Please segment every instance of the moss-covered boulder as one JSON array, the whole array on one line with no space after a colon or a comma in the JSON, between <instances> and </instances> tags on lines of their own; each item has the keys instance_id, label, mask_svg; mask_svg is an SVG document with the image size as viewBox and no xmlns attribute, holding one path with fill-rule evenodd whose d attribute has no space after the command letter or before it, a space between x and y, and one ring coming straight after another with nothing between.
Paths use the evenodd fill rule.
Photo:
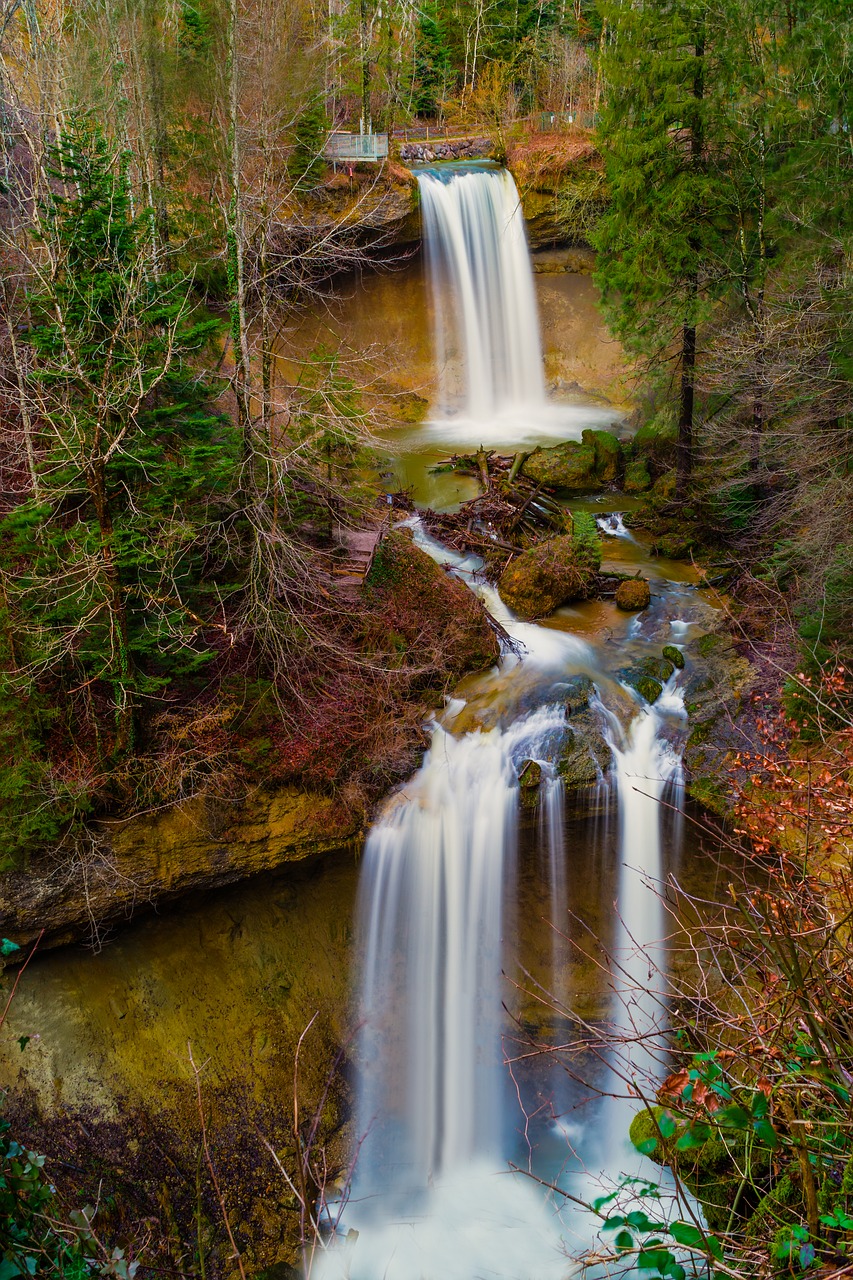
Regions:
<instances>
[{"instance_id":1,"label":"moss-covered boulder","mask_svg":"<svg viewBox=\"0 0 853 1280\"><path fill-rule=\"evenodd\" d=\"M641 673L665 683L672 675L675 669L675 664L664 654L659 658L652 656L645 657L640 665Z\"/></svg>"},{"instance_id":2,"label":"moss-covered boulder","mask_svg":"<svg viewBox=\"0 0 853 1280\"><path fill-rule=\"evenodd\" d=\"M634 436L633 444L635 456L642 455L651 460L659 468L671 466L675 460L678 433L678 429L674 411L670 409L658 410L653 417L641 426Z\"/></svg>"},{"instance_id":3,"label":"moss-covered boulder","mask_svg":"<svg viewBox=\"0 0 853 1280\"><path fill-rule=\"evenodd\" d=\"M616 482L622 467L622 447L616 436L611 431L587 429L582 432L582 444L592 447L595 459L594 468L597 479L604 485L610 485Z\"/></svg>"},{"instance_id":4,"label":"moss-covered boulder","mask_svg":"<svg viewBox=\"0 0 853 1280\"><path fill-rule=\"evenodd\" d=\"M594 552L585 541L578 540L571 535L563 535L548 540L524 552L512 561L499 580L498 587L502 599L517 616L526 620L547 615L562 604L575 600L588 598L594 592L596 567Z\"/></svg>"},{"instance_id":5,"label":"moss-covered boulder","mask_svg":"<svg viewBox=\"0 0 853 1280\"><path fill-rule=\"evenodd\" d=\"M679 670L683 669L685 665L685 659L681 650L673 645L667 645L663 647L662 653L663 657Z\"/></svg>"},{"instance_id":6,"label":"moss-covered boulder","mask_svg":"<svg viewBox=\"0 0 853 1280\"><path fill-rule=\"evenodd\" d=\"M396 639L394 648L401 651L400 659L431 668L438 680L490 667L498 660L500 651L496 636L481 605L468 589L413 543L411 530L392 531L385 537L377 550L366 585L369 599L381 617L386 635Z\"/></svg>"},{"instance_id":7,"label":"moss-covered boulder","mask_svg":"<svg viewBox=\"0 0 853 1280\"><path fill-rule=\"evenodd\" d=\"M692 538L676 532L662 535L657 537L651 549L653 555L673 560L690 559L695 544Z\"/></svg>"},{"instance_id":8,"label":"moss-covered boulder","mask_svg":"<svg viewBox=\"0 0 853 1280\"><path fill-rule=\"evenodd\" d=\"M623 488L626 493L643 493L652 487L652 477L649 470L647 458L640 456L628 462L626 466Z\"/></svg>"},{"instance_id":9,"label":"moss-covered boulder","mask_svg":"<svg viewBox=\"0 0 853 1280\"><path fill-rule=\"evenodd\" d=\"M596 472L596 453L594 445L585 441L569 441L550 449L537 448L525 462L522 470L523 474L536 483L551 487L583 492L596 490L601 482Z\"/></svg>"},{"instance_id":10,"label":"moss-covered boulder","mask_svg":"<svg viewBox=\"0 0 853 1280\"><path fill-rule=\"evenodd\" d=\"M675 496L676 484L676 473L675 469L670 469L663 473L655 482L652 488L653 495L658 499L665 502L669 502L673 500Z\"/></svg>"},{"instance_id":11,"label":"moss-covered boulder","mask_svg":"<svg viewBox=\"0 0 853 1280\"><path fill-rule=\"evenodd\" d=\"M635 578L620 582L616 591L615 602L618 608L624 611L637 611L647 608L650 602L650 589L648 581L642 578Z\"/></svg>"}]
</instances>

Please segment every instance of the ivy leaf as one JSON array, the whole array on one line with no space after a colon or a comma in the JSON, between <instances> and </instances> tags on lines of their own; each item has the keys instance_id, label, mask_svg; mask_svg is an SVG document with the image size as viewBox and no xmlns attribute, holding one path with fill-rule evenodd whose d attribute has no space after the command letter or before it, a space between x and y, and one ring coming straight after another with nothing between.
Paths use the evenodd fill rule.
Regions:
<instances>
[{"instance_id":1,"label":"ivy leaf","mask_svg":"<svg viewBox=\"0 0 853 1280\"><path fill-rule=\"evenodd\" d=\"M757 1137L769 1147L774 1148L778 1147L779 1143L778 1135L769 1120L764 1118L753 1121L753 1129Z\"/></svg>"},{"instance_id":2,"label":"ivy leaf","mask_svg":"<svg viewBox=\"0 0 853 1280\"><path fill-rule=\"evenodd\" d=\"M615 1247L620 1250L629 1250L633 1248L633 1238L630 1232L625 1230L621 1230L615 1239Z\"/></svg>"},{"instance_id":3,"label":"ivy leaf","mask_svg":"<svg viewBox=\"0 0 853 1280\"><path fill-rule=\"evenodd\" d=\"M17 1041L20 1047L21 1052L25 1051L26 1045L31 1041L31 1037L27 1035L21 1035Z\"/></svg>"},{"instance_id":4,"label":"ivy leaf","mask_svg":"<svg viewBox=\"0 0 853 1280\"><path fill-rule=\"evenodd\" d=\"M799 1253L799 1261L801 1269L806 1269L812 1264L815 1259L816 1254L814 1245L811 1243L806 1243L801 1246Z\"/></svg>"},{"instance_id":5,"label":"ivy leaf","mask_svg":"<svg viewBox=\"0 0 853 1280\"><path fill-rule=\"evenodd\" d=\"M14 942L6 938L0 939L0 956L7 957L21 950L20 946ZM2 1270L0 1270L0 1280L4 1280Z\"/></svg>"},{"instance_id":6,"label":"ivy leaf","mask_svg":"<svg viewBox=\"0 0 853 1280\"><path fill-rule=\"evenodd\" d=\"M703 1122L693 1122L678 1139L675 1145L677 1150L688 1150L703 1146L707 1141L711 1134L710 1126Z\"/></svg>"}]
</instances>

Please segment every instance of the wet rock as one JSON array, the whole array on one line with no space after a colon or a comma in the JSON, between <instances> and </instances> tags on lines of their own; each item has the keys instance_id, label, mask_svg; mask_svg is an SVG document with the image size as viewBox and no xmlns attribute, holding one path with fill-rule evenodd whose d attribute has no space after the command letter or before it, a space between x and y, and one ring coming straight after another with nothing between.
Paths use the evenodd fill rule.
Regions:
<instances>
[{"instance_id":1,"label":"wet rock","mask_svg":"<svg viewBox=\"0 0 853 1280\"><path fill-rule=\"evenodd\" d=\"M591 695L595 692L592 680L586 676L578 675L571 678L567 683L567 689L565 701L566 714L570 718L577 715L588 708Z\"/></svg>"},{"instance_id":2,"label":"wet rock","mask_svg":"<svg viewBox=\"0 0 853 1280\"><path fill-rule=\"evenodd\" d=\"M9 870L0 877L0 932L25 947L43 932L40 950L85 938L98 938L102 928L192 893L232 884L266 871L340 849L362 833L363 814L339 800L291 786L268 791L259 789L238 803L195 798L164 812L121 820L104 821L92 830L85 846L69 857L32 859L26 868Z\"/></svg>"},{"instance_id":3,"label":"wet rock","mask_svg":"<svg viewBox=\"0 0 853 1280\"><path fill-rule=\"evenodd\" d=\"M581 442L570 441L549 449L538 448L529 456L522 469L522 473L536 483L550 487L567 489L581 492L594 491L600 487L600 481L596 473L596 456L594 446L585 440Z\"/></svg>"},{"instance_id":4,"label":"wet rock","mask_svg":"<svg viewBox=\"0 0 853 1280\"><path fill-rule=\"evenodd\" d=\"M529 759L523 762L519 777L519 784L522 789L529 790L537 789L541 783L542 772L541 765L535 760Z\"/></svg>"},{"instance_id":5,"label":"wet rock","mask_svg":"<svg viewBox=\"0 0 853 1280\"><path fill-rule=\"evenodd\" d=\"M537 805L539 800L539 790L542 778L542 772L541 765L536 761L529 759L523 763L519 776L520 794L521 804L526 808L531 808Z\"/></svg>"},{"instance_id":6,"label":"wet rock","mask_svg":"<svg viewBox=\"0 0 853 1280\"><path fill-rule=\"evenodd\" d=\"M677 669L683 669L685 665L685 659L683 654L680 649L673 645L665 645L662 651L663 657L669 661Z\"/></svg>"},{"instance_id":7,"label":"wet rock","mask_svg":"<svg viewBox=\"0 0 853 1280\"><path fill-rule=\"evenodd\" d=\"M641 456L633 459L626 464L623 488L626 493L641 493L647 491L652 486L652 478L649 471L647 459Z\"/></svg>"},{"instance_id":8,"label":"wet rock","mask_svg":"<svg viewBox=\"0 0 853 1280\"><path fill-rule=\"evenodd\" d=\"M587 709L572 717L572 726L563 741L560 757L557 763L557 772L567 789L591 787L597 784L610 764L610 750L603 736L600 723L592 711Z\"/></svg>"},{"instance_id":9,"label":"wet rock","mask_svg":"<svg viewBox=\"0 0 853 1280\"><path fill-rule=\"evenodd\" d=\"M622 465L622 448L618 439L612 432L604 430L587 429L582 432L582 443L593 448L595 461L594 466L596 478L603 484L610 485L616 482Z\"/></svg>"},{"instance_id":10,"label":"wet rock","mask_svg":"<svg viewBox=\"0 0 853 1280\"><path fill-rule=\"evenodd\" d=\"M677 533L663 535L657 538L652 547L652 554L673 560L689 559L694 545L693 539Z\"/></svg>"},{"instance_id":11,"label":"wet rock","mask_svg":"<svg viewBox=\"0 0 853 1280\"><path fill-rule=\"evenodd\" d=\"M514 559L504 572L498 583L498 589L503 600L519 617L528 620L550 614L559 606L570 601L588 598L595 590L595 574L597 566L590 548L578 542L570 535L562 535L548 540L526 551Z\"/></svg>"},{"instance_id":12,"label":"wet rock","mask_svg":"<svg viewBox=\"0 0 853 1280\"><path fill-rule=\"evenodd\" d=\"M663 688L661 682L648 675L640 675L628 681L644 699L648 704L654 704L661 695Z\"/></svg>"},{"instance_id":13,"label":"wet rock","mask_svg":"<svg viewBox=\"0 0 853 1280\"><path fill-rule=\"evenodd\" d=\"M664 683L670 678L675 669L675 664L664 655L660 658L650 656L644 659L641 665L641 674L645 675Z\"/></svg>"},{"instance_id":14,"label":"wet rock","mask_svg":"<svg viewBox=\"0 0 853 1280\"><path fill-rule=\"evenodd\" d=\"M634 578L620 583L616 591L615 602L618 608L624 611L637 611L647 608L650 602L650 588L647 580L640 578Z\"/></svg>"}]
</instances>

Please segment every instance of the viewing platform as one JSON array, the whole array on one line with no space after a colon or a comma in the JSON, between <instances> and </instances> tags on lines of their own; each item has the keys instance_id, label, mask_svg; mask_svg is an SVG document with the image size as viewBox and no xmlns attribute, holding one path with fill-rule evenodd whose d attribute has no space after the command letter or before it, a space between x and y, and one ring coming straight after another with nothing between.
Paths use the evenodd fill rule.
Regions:
<instances>
[{"instance_id":1,"label":"viewing platform","mask_svg":"<svg viewBox=\"0 0 853 1280\"><path fill-rule=\"evenodd\" d=\"M387 158L389 149L387 133L362 132L358 133L335 131L330 134L324 148L324 157L333 164L366 161L376 162Z\"/></svg>"}]
</instances>

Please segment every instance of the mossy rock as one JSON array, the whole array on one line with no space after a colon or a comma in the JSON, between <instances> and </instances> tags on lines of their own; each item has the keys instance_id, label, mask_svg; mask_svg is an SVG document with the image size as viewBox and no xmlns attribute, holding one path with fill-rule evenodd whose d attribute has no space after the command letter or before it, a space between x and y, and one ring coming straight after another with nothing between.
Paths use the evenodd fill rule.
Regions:
<instances>
[{"instance_id":1,"label":"mossy rock","mask_svg":"<svg viewBox=\"0 0 853 1280\"><path fill-rule=\"evenodd\" d=\"M633 442L635 455L644 455L660 466L674 463L678 434L678 428L674 412L670 409L664 409L659 411L636 432Z\"/></svg>"},{"instance_id":2,"label":"mossy rock","mask_svg":"<svg viewBox=\"0 0 853 1280\"><path fill-rule=\"evenodd\" d=\"M636 1149L646 1154L648 1158L659 1164L665 1164L667 1160L667 1152L659 1131L660 1118L664 1113L664 1109L661 1105L650 1108L646 1107L635 1115L629 1127L629 1138ZM654 1141L655 1145L653 1149L647 1150L645 1145Z\"/></svg>"},{"instance_id":3,"label":"mossy rock","mask_svg":"<svg viewBox=\"0 0 853 1280\"><path fill-rule=\"evenodd\" d=\"M595 589L595 557L592 549L574 539L571 535L562 535L546 541L524 552L513 560L502 575L498 583L498 590L503 600L520 618L528 620L547 615L566 602L588 598Z\"/></svg>"},{"instance_id":4,"label":"mossy rock","mask_svg":"<svg viewBox=\"0 0 853 1280\"><path fill-rule=\"evenodd\" d=\"M671 663L676 668L680 670L684 668L685 664L685 659L681 650L673 645L667 645L663 647L662 653L663 657Z\"/></svg>"},{"instance_id":5,"label":"mossy rock","mask_svg":"<svg viewBox=\"0 0 853 1280\"><path fill-rule=\"evenodd\" d=\"M655 703L660 696L663 690L662 684L651 676L641 675L628 680L632 686L644 699L650 705Z\"/></svg>"},{"instance_id":6,"label":"mossy rock","mask_svg":"<svg viewBox=\"0 0 853 1280\"><path fill-rule=\"evenodd\" d=\"M676 487L676 473L675 469L670 469L663 473L655 482L652 489L652 494L657 498L665 502L669 502L674 499Z\"/></svg>"},{"instance_id":7,"label":"mossy rock","mask_svg":"<svg viewBox=\"0 0 853 1280\"><path fill-rule=\"evenodd\" d=\"M587 709L590 698L595 690L592 680L586 676L578 675L570 678L566 683L566 693L565 702L566 714L571 717Z\"/></svg>"},{"instance_id":8,"label":"mossy rock","mask_svg":"<svg viewBox=\"0 0 853 1280\"><path fill-rule=\"evenodd\" d=\"M584 492L593 491L600 487L600 480L596 473L596 452L593 445L586 442L570 441L549 449L537 448L524 463L521 473L538 484L542 484L550 488L559 488Z\"/></svg>"},{"instance_id":9,"label":"mossy rock","mask_svg":"<svg viewBox=\"0 0 853 1280\"><path fill-rule=\"evenodd\" d=\"M710 812L722 818L726 818L729 814L731 806L730 801L721 783L709 777L699 777L691 780L687 789L690 797Z\"/></svg>"},{"instance_id":10,"label":"mossy rock","mask_svg":"<svg viewBox=\"0 0 853 1280\"><path fill-rule=\"evenodd\" d=\"M640 665L640 670L642 674L664 683L671 677L675 669L675 664L665 655L659 658L651 656L645 658Z\"/></svg>"},{"instance_id":11,"label":"mossy rock","mask_svg":"<svg viewBox=\"0 0 853 1280\"><path fill-rule=\"evenodd\" d=\"M617 589L615 599L616 606L623 611L637 611L647 608L650 602L650 587L648 581L642 578L633 578L620 583Z\"/></svg>"},{"instance_id":12,"label":"mossy rock","mask_svg":"<svg viewBox=\"0 0 853 1280\"><path fill-rule=\"evenodd\" d=\"M582 444L593 448L595 460L595 473L600 483L608 485L615 483L621 470L622 458L622 449L619 441L614 434L605 430L587 429L582 432Z\"/></svg>"},{"instance_id":13,"label":"mossy rock","mask_svg":"<svg viewBox=\"0 0 853 1280\"><path fill-rule=\"evenodd\" d=\"M652 547L652 554L671 560L685 560L690 559L694 544L693 539L677 533L663 534L656 539Z\"/></svg>"},{"instance_id":14,"label":"mossy rock","mask_svg":"<svg viewBox=\"0 0 853 1280\"><path fill-rule=\"evenodd\" d=\"M626 494L645 493L652 486L652 477L649 471L647 460L642 455L628 462L626 466L623 487Z\"/></svg>"},{"instance_id":15,"label":"mossy rock","mask_svg":"<svg viewBox=\"0 0 853 1280\"><path fill-rule=\"evenodd\" d=\"M540 763L532 759L528 759L523 762L519 776L519 783L522 788L536 788L540 786L542 775L542 769Z\"/></svg>"}]
</instances>

